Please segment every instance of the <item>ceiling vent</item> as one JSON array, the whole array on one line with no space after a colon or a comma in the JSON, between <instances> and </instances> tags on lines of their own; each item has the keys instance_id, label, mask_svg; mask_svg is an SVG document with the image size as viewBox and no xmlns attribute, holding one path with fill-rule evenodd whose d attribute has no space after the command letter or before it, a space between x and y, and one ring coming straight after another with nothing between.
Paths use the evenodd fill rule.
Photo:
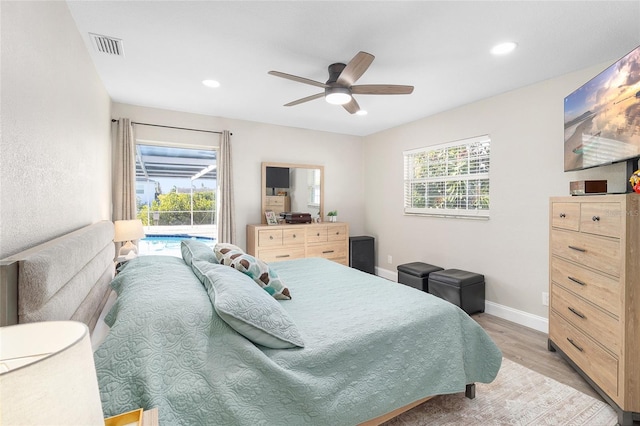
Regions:
<instances>
[{"instance_id":1,"label":"ceiling vent","mask_svg":"<svg viewBox=\"0 0 640 426\"><path fill-rule=\"evenodd\" d=\"M120 56L124 56L122 40L111 37L90 33L89 34L93 43L94 47L97 52L112 55Z\"/></svg>"}]
</instances>

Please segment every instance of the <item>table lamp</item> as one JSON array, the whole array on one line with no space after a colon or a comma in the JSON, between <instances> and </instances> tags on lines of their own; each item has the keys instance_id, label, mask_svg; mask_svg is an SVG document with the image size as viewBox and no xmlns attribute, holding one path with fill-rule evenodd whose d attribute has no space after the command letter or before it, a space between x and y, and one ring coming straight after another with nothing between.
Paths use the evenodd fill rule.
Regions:
<instances>
[{"instance_id":1,"label":"table lamp","mask_svg":"<svg viewBox=\"0 0 640 426\"><path fill-rule=\"evenodd\" d=\"M136 219L134 220L121 220L115 221L115 233L114 242L127 242L119 249L119 257L135 257L139 251L133 241L144 237L145 236L141 220Z\"/></svg>"},{"instance_id":2,"label":"table lamp","mask_svg":"<svg viewBox=\"0 0 640 426\"><path fill-rule=\"evenodd\" d=\"M95 367L88 329L85 324L73 321L47 321L0 327L0 425L104 425L103 415Z\"/></svg>"}]
</instances>

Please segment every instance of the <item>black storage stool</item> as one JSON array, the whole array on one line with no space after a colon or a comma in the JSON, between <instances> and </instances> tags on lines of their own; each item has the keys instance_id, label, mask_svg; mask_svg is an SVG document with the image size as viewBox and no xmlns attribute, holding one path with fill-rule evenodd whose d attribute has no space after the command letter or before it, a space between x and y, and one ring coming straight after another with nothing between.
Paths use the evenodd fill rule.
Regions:
<instances>
[{"instance_id":1,"label":"black storage stool","mask_svg":"<svg viewBox=\"0 0 640 426\"><path fill-rule=\"evenodd\" d=\"M448 301L458 306L470 315L477 312L484 312L485 308L485 284L484 275L457 269L449 269L431 273L428 279L428 285L429 293Z\"/></svg>"},{"instance_id":2,"label":"black storage stool","mask_svg":"<svg viewBox=\"0 0 640 426\"><path fill-rule=\"evenodd\" d=\"M398 274L398 283L404 284L418 289L423 291L428 292L428 278L431 273L444 270L443 268L421 262L414 262L410 263L404 264L397 266Z\"/></svg>"}]
</instances>

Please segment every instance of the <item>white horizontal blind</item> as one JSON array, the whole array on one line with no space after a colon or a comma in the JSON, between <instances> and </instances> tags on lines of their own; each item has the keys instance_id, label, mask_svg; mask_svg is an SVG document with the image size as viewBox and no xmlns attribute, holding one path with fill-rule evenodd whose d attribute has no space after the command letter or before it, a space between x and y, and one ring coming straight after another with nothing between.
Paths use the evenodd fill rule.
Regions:
<instances>
[{"instance_id":1,"label":"white horizontal blind","mask_svg":"<svg viewBox=\"0 0 640 426\"><path fill-rule=\"evenodd\" d=\"M453 142L411 150L403 152L404 162L404 214L413 214L470 217L489 217L489 191L490 139L488 135Z\"/></svg>"}]
</instances>

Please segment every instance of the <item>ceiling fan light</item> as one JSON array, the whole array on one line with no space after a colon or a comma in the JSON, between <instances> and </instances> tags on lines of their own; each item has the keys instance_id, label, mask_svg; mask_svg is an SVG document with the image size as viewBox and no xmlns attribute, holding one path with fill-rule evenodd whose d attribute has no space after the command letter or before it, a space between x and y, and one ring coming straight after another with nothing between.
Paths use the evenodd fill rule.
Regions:
<instances>
[{"instance_id":1,"label":"ceiling fan light","mask_svg":"<svg viewBox=\"0 0 640 426\"><path fill-rule=\"evenodd\" d=\"M325 100L329 103L335 105L342 105L346 104L351 101L351 96L350 92L348 88L338 87L334 87L336 88L327 89L325 93Z\"/></svg>"}]
</instances>

